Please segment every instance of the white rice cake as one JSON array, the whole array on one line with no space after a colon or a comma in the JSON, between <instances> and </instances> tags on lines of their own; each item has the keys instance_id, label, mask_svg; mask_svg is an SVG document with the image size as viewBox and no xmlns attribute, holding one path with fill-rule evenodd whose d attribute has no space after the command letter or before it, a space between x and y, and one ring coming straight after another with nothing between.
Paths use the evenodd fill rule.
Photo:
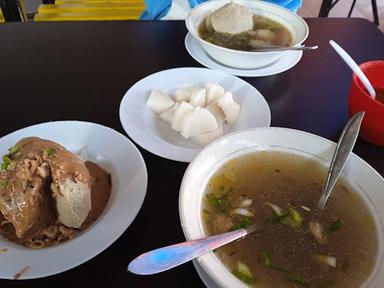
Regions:
<instances>
[{"instance_id":1,"label":"white rice cake","mask_svg":"<svg viewBox=\"0 0 384 288\"><path fill-rule=\"evenodd\" d=\"M163 112L167 110L172 107L175 103L173 99L169 96L163 92L159 90L152 90L152 91L147 101L147 105L156 113L158 114Z\"/></svg>"},{"instance_id":2,"label":"white rice cake","mask_svg":"<svg viewBox=\"0 0 384 288\"><path fill-rule=\"evenodd\" d=\"M219 128L216 120L213 114L208 110L204 108L198 107L194 108L192 113L186 116L183 120L181 127L181 135L187 139L193 136L203 133L213 131Z\"/></svg>"}]
</instances>

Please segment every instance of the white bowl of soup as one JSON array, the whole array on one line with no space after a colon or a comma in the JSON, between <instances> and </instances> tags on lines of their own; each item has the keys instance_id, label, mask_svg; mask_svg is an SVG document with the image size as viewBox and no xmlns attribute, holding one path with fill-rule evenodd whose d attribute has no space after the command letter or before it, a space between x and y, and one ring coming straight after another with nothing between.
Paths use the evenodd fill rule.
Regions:
<instances>
[{"instance_id":1,"label":"white bowl of soup","mask_svg":"<svg viewBox=\"0 0 384 288\"><path fill-rule=\"evenodd\" d=\"M236 68L245 69L253 69L263 67L271 64L291 52L285 51L261 52L256 50L261 48L280 47L293 47L302 44L308 36L309 30L308 26L302 18L289 10L277 5L261 1L252 1L236 0L234 4L246 7L253 15L253 27L247 31L230 35L226 33L219 33L207 27L212 27L206 24L209 15L225 5L228 5L229 1L218 0L220 1L207 1L195 7L186 19L186 27L193 37L198 40L202 47L208 55L218 62L224 65ZM233 17L237 22L244 17ZM222 17L232 18L230 14Z\"/></svg>"},{"instance_id":2,"label":"white bowl of soup","mask_svg":"<svg viewBox=\"0 0 384 288\"><path fill-rule=\"evenodd\" d=\"M336 144L319 136L296 130L272 127L251 129L227 135L206 147L191 163L186 171L180 188L179 209L182 228L187 241L258 224L259 230L241 240L226 245L197 259L198 263L219 287L384 287L383 246L384 180L370 165L354 154L351 155L325 209L320 212L316 207Z\"/></svg>"}]
</instances>

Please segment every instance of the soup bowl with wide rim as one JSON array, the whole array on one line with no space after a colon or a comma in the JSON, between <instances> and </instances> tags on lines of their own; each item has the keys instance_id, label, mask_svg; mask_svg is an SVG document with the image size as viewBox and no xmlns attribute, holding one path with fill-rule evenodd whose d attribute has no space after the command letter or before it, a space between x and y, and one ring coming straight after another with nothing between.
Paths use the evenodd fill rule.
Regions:
<instances>
[{"instance_id":1,"label":"soup bowl with wide rim","mask_svg":"<svg viewBox=\"0 0 384 288\"><path fill-rule=\"evenodd\" d=\"M186 171L181 184L179 199L179 211L182 228L187 241L208 236L205 230L202 215L203 197L208 182L212 175L225 163L229 160L251 152L268 151L277 151L293 153L314 160L323 166L327 167L331 161L336 144L324 138L308 133L292 129L271 127L245 130L227 135L207 146L191 163ZM378 236L378 252L372 272L361 287L384 287L384 268L382 264L384 251L383 242L384 235L382 221L384 217L384 179L368 164L352 152L341 176L365 203L373 216ZM248 287L234 276L212 251L196 259L197 261L213 281L221 287Z\"/></svg>"},{"instance_id":2,"label":"soup bowl with wide rim","mask_svg":"<svg viewBox=\"0 0 384 288\"><path fill-rule=\"evenodd\" d=\"M219 46L202 39L199 35L198 28L204 19L211 13L229 2L226 0L219 0L215 1L207 1L195 7L190 13L185 22L188 30L198 41L206 53L216 61L226 66L243 69L253 69L268 66L289 53L297 53L294 51L276 51L268 52L244 51L231 49ZM237 0L236 3L250 9L254 14L266 17L279 23L286 27L292 35L292 47L298 46L304 42L308 36L309 32L308 26L302 18L289 10L277 5L261 1L255 1Z\"/></svg>"}]
</instances>

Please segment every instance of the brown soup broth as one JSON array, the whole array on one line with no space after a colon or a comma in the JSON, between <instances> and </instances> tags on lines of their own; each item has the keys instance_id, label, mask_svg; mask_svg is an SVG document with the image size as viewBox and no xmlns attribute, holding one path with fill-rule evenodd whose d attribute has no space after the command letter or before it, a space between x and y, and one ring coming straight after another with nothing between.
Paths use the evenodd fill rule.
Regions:
<instances>
[{"instance_id":1,"label":"brown soup broth","mask_svg":"<svg viewBox=\"0 0 384 288\"><path fill-rule=\"evenodd\" d=\"M378 250L378 239L374 219L365 202L344 183L339 181L324 211L318 211L316 207L326 175L326 169L314 160L286 152L272 152L262 151L241 156L226 163L210 178L204 199L202 215L206 231L208 235L221 233L254 223L260 223L260 230L238 241L222 247L214 252L233 273L239 261L247 265L251 269L252 279L247 283L254 283L264 287L358 287L368 278L374 267ZM303 218L300 227L294 228L281 222L273 223L277 216L272 208L265 203L272 203L278 206L284 211L289 211L290 206ZM254 213L253 217L234 215L230 216L231 209L239 207L241 201L248 198L253 199L252 205L248 209ZM321 245L310 231L309 226L310 221L318 222L324 229L323 233L326 237L326 243ZM334 268L320 262L316 255L336 256L336 267ZM209 195L219 198L227 192L227 198L221 198L220 206L213 205ZM332 232L332 223L342 222L341 227ZM270 261L267 266L266 259L261 253L267 253Z\"/></svg>"},{"instance_id":2,"label":"brown soup broth","mask_svg":"<svg viewBox=\"0 0 384 288\"><path fill-rule=\"evenodd\" d=\"M208 25L206 19L202 21L198 28L198 33L201 38L213 44L231 49L247 51L256 51L261 48L272 46L279 46L286 47L291 45L292 41L292 36L288 29L281 24L264 16L254 15L253 18L254 25L253 30L237 34L220 33L213 30L213 28Z\"/></svg>"},{"instance_id":3,"label":"brown soup broth","mask_svg":"<svg viewBox=\"0 0 384 288\"><path fill-rule=\"evenodd\" d=\"M384 104L384 88L375 88L376 93L376 97L375 100L383 104Z\"/></svg>"}]
</instances>

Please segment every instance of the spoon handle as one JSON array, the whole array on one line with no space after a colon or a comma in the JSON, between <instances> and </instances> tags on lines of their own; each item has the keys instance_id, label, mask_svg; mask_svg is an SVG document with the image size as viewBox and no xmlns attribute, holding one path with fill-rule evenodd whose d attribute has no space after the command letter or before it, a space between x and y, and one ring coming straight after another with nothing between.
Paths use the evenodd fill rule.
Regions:
<instances>
[{"instance_id":1,"label":"spoon handle","mask_svg":"<svg viewBox=\"0 0 384 288\"><path fill-rule=\"evenodd\" d=\"M258 52L272 52L279 51L302 50L304 51L309 50L314 50L318 49L318 46L308 46L300 45L302 46L292 47L282 47L284 48L274 47L258 48L258 49L254 51Z\"/></svg>"},{"instance_id":2,"label":"spoon handle","mask_svg":"<svg viewBox=\"0 0 384 288\"><path fill-rule=\"evenodd\" d=\"M150 275L165 271L180 265L213 250L247 235L251 230L240 229L222 234L185 242L164 247L153 250L146 253L142 254L129 263L128 268L129 272L140 275Z\"/></svg>"},{"instance_id":3,"label":"spoon handle","mask_svg":"<svg viewBox=\"0 0 384 288\"><path fill-rule=\"evenodd\" d=\"M347 124L343 130L336 147L335 152L333 156L327 178L325 186L318 204L318 208L322 210L324 209L327 201L343 169L354 146L359 133L360 128L365 112L359 112L350 119Z\"/></svg>"},{"instance_id":4,"label":"spoon handle","mask_svg":"<svg viewBox=\"0 0 384 288\"><path fill-rule=\"evenodd\" d=\"M374 98L376 97L376 93L372 85L368 79L357 64L345 50L334 41L330 39L329 43L336 51L346 63L353 71L356 74L363 84L367 89L370 95Z\"/></svg>"}]
</instances>

